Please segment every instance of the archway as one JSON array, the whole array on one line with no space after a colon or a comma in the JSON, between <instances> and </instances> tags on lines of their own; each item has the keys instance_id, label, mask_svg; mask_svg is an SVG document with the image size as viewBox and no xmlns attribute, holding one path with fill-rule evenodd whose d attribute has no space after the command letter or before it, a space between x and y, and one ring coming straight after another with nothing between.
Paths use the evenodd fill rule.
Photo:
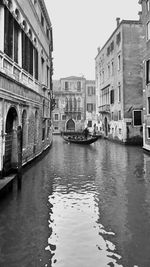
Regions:
<instances>
[{"instance_id":1,"label":"archway","mask_svg":"<svg viewBox=\"0 0 150 267\"><path fill-rule=\"evenodd\" d=\"M66 129L69 131L75 131L75 122L71 119L67 121L66 125Z\"/></svg>"},{"instance_id":2,"label":"archway","mask_svg":"<svg viewBox=\"0 0 150 267\"><path fill-rule=\"evenodd\" d=\"M4 173L8 173L12 169L17 167L18 159L18 141L17 132L18 120L18 116L15 108L13 107L11 107L8 112L6 119L5 136L5 148L4 161L3 170L4 168Z\"/></svg>"},{"instance_id":3,"label":"archway","mask_svg":"<svg viewBox=\"0 0 150 267\"><path fill-rule=\"evenodd\" d=\"M104 126L105 136L108 136L108 122L107 117L105 117L104 122Z\"/></svg>"}]
</instances>

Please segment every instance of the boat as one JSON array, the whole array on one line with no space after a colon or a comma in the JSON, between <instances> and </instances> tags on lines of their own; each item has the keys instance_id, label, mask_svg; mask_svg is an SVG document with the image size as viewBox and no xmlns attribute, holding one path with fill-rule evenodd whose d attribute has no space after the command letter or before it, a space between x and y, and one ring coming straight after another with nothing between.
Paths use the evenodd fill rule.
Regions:
<instances>
[{"instance_id":1,"label":"boat","mask_svg":"<svg viewBox=\"0 0 150 267\"><path fill-rule=\"evenodd\" d=\"M87 137L87 139L83 137L85 136L63 136L63 138L66 142L71 143L79 144L88 145L93 143L97 141L98 139L98 137L91 136Z\"/></svg>"}]
</instances>

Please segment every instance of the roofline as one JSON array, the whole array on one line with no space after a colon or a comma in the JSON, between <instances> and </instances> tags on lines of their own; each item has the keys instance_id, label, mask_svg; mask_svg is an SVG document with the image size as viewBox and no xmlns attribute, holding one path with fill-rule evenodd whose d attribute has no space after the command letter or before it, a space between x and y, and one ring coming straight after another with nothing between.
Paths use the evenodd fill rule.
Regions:
<instances>
[{"instance_id":1,"label":"roofline","mask_svg":"<svg viewBox=\"0 0 150 267\"><path fill-rule=\"evenodd\" d=\"M52 23L51 25L50 17L47 10L44 0L39 0L39 4L40 2L41 7L46 19L49 26L51 29Z\"/></svg>"},{"instance_id":2,"label":"roofline","mask_svg":"<svg viewBox=\"0 0 150 267\"><path fill-rule=\"evenodd\" d=\"M95 58L96 59L101 52L108 43L113 36L116 32L121 26L123 24L138 24L136 25L140 24L139 25L141 24L142 26L142 22L139 20L122 20L117 27L113 32L109 38L103 46L98 53Z\"/></svg>"}]
</instances>

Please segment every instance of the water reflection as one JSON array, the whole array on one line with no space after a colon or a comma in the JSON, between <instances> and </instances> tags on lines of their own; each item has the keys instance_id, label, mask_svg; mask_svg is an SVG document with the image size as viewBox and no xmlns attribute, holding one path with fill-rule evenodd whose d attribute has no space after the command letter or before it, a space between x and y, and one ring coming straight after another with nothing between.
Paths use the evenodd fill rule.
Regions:
<instances>
[{"instance_id":1,"label":"water reflection","mask_svg":"<svg viewBox=\"0 0 150 267\"><path fill-rule=\"evenodd\" d=\"M149 250L150 244L149 232L150 226L150 157L144 154L141 148L133 147L127 147L109 142L106 140L100 140L90 146L80 146L64 143L60 137L56 136L54 142L52 149L43 158L23 173L22 182L20 191L14 188L13 192L1 201L0 210L0 266L3 267L45 267L43 266L52 267L104 267L108 266L113 267L148 267L150 262Z\"/></svg>"}]
</instances>

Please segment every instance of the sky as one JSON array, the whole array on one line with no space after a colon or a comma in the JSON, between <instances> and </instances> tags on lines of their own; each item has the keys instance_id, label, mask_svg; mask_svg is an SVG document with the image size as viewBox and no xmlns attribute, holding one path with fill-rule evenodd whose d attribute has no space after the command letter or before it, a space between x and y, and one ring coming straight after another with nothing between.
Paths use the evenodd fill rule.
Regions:
<instances>
[{"instance_id":1,"label":"sky","mask_svg":"<svg viewBox=\"0 0 150 267\"><path fill-rule=\"evenodd\" d=\"M122 19L139 20L138 12L142 9L138 3L138 0L68 0L44 0L51 20L53 31L53 43L54 49L53 54L54 72L53 79L58 79L73 76L83 76L87 79L95 79L95 58L97 54L97 48L102 47L116 28L116 18L119 17Z\"/></svg>"}]
</instances>

